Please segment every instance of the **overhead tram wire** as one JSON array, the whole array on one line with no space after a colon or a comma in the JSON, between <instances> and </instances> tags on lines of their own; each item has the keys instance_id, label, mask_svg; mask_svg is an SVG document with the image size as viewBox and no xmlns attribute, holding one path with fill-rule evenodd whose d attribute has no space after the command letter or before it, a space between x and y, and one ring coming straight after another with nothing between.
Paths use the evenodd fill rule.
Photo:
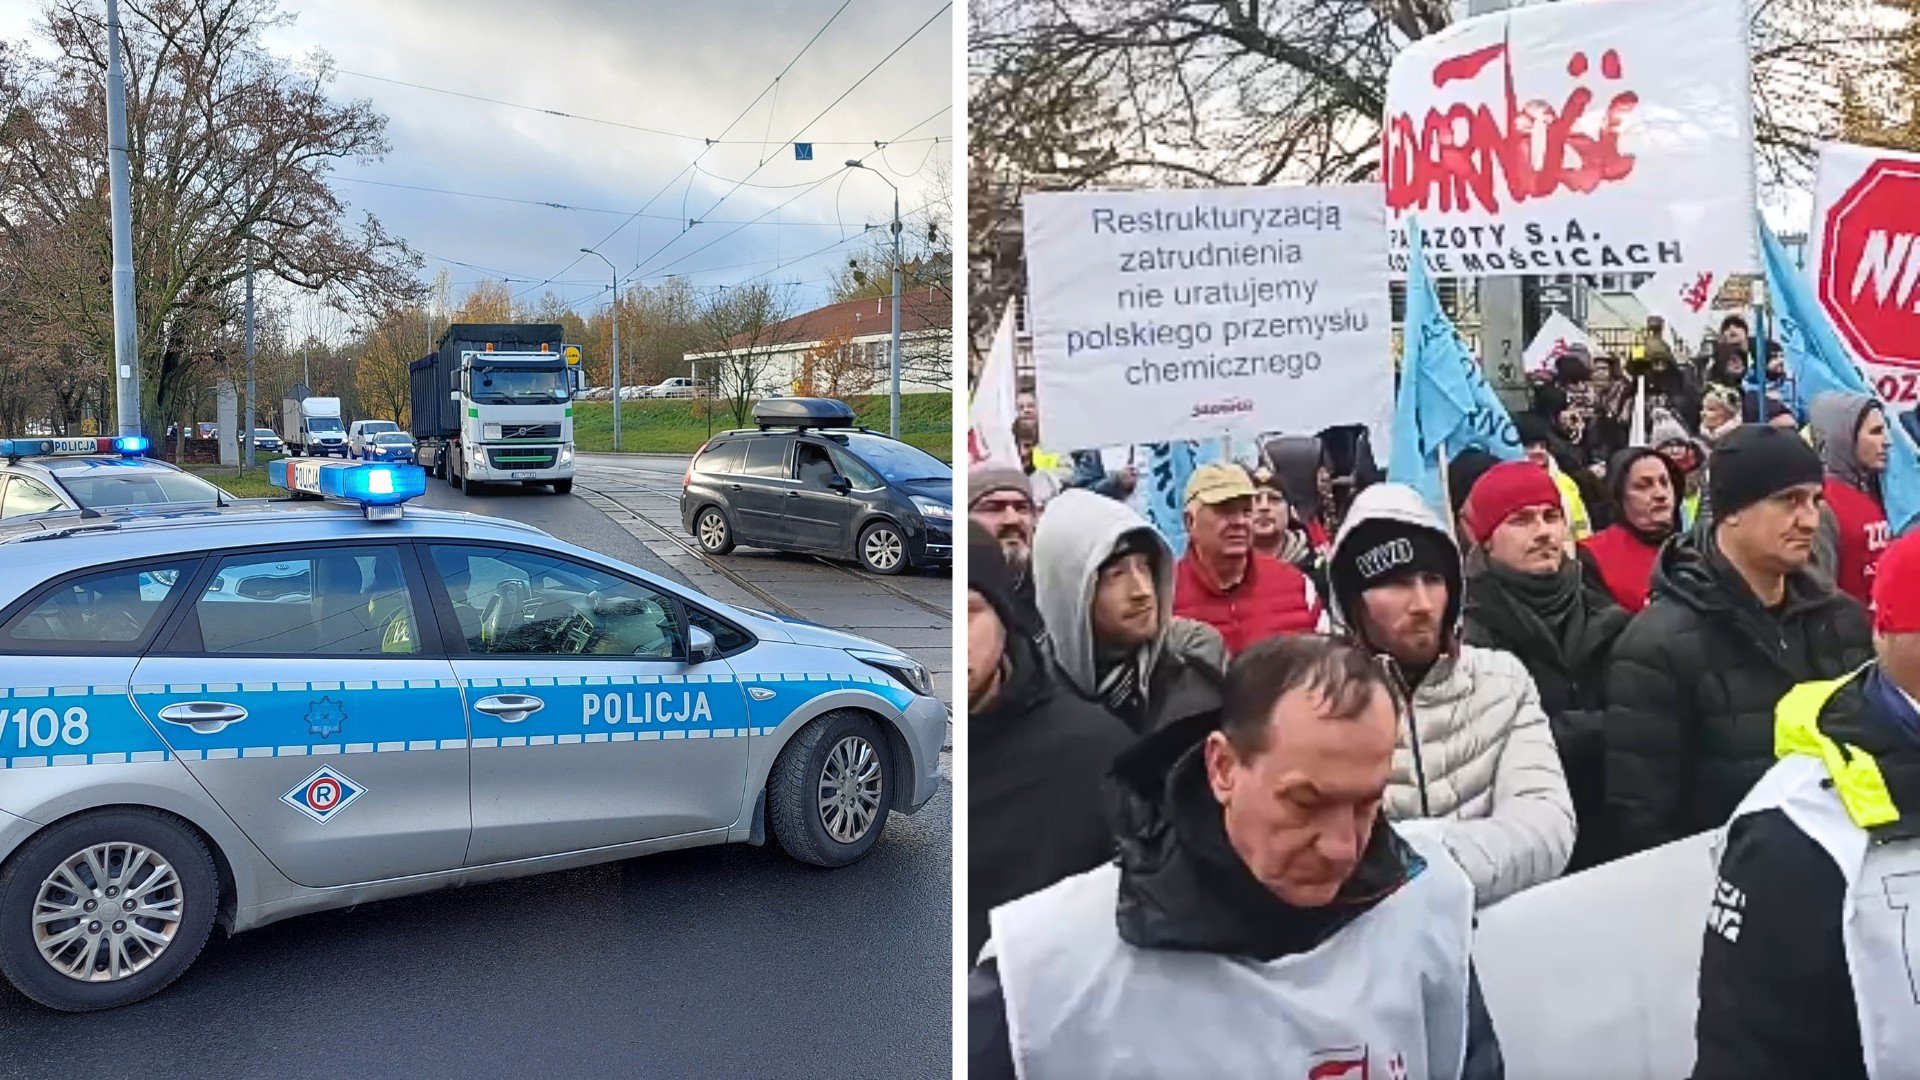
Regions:
<instances>
[{"instance_id":1,"label":"overhead tram wire","mask_svg":"<svg viewBox=\"0 0 1920 1080\"><path fill-rule=\"evenodd\" d=\"M949 0L944 5L884 56L870 69L811 119L804 123L787 142L793 141L843 101L944 14L951 10L953 4ZM700 218L710 213L734 194L765 165L763 161L704 211ZM684 229L637 262L632 270L636 274L649 262L663 252L686 233Z\"/></svg>"},{"instance_id":2,"label":"overhead tram wire","mask_svg":"<svg viewBox=\"0 0 1920 1080\"><path fill-rule=\"evenodd\" d=\"M427 193L470 198L552 209L593 213L616 216L633 216L629 211L578 206L546 200L526 199L472 192L459 191L357 177L335 175L331 178L350 182ZM836 223L823 222L787 222L782 224L804 227L838 227ZM643 218L674 221L679 220L676 216L663 214L640 214ZM749 224L738 220L713 221L714 224Z\"/></svg>"},{"instance_id":3,"label":"overhead tram wire","mask_svg":"<svg viewBox=\"0 0 1920 1080\"><path fill-rule=\"evenodd\" d=\"M843 2L779 73L741 111L720 133L719 138L724 139L799 61L824 34L853 0L843 0ZM715 141L707 140L700 152L627 219L589 248L596 252L668 191L712 149ZM576 254L568 264L552 276L557 279L584 260L583 252ZM510 298L517 300L523 293Z\"/></svg>"}]
</instances>

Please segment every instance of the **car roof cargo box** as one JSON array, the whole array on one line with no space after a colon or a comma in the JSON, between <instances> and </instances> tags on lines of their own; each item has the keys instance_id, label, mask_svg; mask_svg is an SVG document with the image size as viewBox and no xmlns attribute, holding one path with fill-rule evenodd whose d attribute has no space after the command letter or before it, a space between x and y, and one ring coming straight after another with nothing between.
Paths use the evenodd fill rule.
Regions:
<instances>
[{"instance_id":1,"label":"car roof cargo box","mask_svg":"<svg viewBox=\"0 0 1920 1080\"><path fill-rule=\"evenodd\" d=\"M751 415L760 430L776 427L812 428L851 427L855 425L855 415L850 406L838 400L822 398L788 397L763 400L754 405Z\"/></svg>"}]
</instances>

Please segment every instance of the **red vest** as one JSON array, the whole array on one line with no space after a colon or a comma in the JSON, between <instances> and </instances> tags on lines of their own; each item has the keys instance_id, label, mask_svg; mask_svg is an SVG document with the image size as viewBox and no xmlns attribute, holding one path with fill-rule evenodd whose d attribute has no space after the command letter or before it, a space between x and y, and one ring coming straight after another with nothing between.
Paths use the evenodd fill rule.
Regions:
<instances>
[{"instance_id":1,"label":"red vest","mask_svg":"<svg viewBox=\"0 0 1920 1080\"><path fill-rule=\"evenodd\" d=\"M1310 596L1311 585L1308 577L1292 565L1255 551L1251 556L1245 577L1231 592L1218 592L1199 568L1191 548L1176 566L1174 614L1211 625L1222 634L1228 654L1238 654L1257 642L1273 636L1314 631L1320 617L1321 600Z\"/></svg>"},{"instance_id":2,"label":"red vest","mask_svg":"<svg viewBox=\"0 0 1920 1080\"><path fill-rule=\"evenodd\" d=\"M1645 607L1649 599L1652 575L1660 548L1648 544L1623 524L1615 524L1581 542L1580 546L1592 556L1607 589L1621 607L1629 613L1636 613Z\"/></svg>"},{"instance_id":3,"label":"red vest","mask_svg":"<svg viewBox=\"0 0 1920 1080\"><path fill-rule=\"evenodd\" d=\"M1838 566L1834 569L1837 588L1865 605L1871 605L1871 590L1878 558L1892 538L1884 510L1870 495L1831 475L1824 482L1824 495L1838 522Z\"/></svg>"}]
</instances>

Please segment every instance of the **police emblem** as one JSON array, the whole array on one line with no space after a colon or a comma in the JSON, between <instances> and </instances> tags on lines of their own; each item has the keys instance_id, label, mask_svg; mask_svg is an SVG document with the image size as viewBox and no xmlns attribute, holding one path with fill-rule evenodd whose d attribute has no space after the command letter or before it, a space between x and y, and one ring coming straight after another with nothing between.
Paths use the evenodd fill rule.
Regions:
<instances>
[{"instance_id":1,"label":"police emblem","mask_svg":"<svg viewBox=\"0 0 1920 1080\"><path fill-rule=\"evenodd\" d=\"M321 699L311 702L305 718L311 735L324 739L340 733L347 715L342 704L323 696Z\"/></svg>"},{"instance_id":2,"label":"police emblem","mask_svg":"<svg viewBox=\"0 0 1920 1080\"><path fill-rule=\"evenodd\" d=\"M317 822L324 823L364 793L365 789L329 767L324 767L281 796L282 801Z\"/></svg>"}]
</instances>

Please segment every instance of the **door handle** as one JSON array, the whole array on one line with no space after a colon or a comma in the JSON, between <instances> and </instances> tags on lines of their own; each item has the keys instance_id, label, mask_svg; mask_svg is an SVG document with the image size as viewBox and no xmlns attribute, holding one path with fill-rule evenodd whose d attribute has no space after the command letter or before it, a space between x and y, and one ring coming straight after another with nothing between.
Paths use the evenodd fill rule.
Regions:
<instances>
[{"instance_id":1,"label":"door handle","mask_svg":"<svg viewBox=\"0 0 1920 1080\"><path fill-rule=\"evenodd\" d=\"M244 720L249 715L246 709L233 704L209 701L175 703L159 710L158 715L164 721L189 727L194 733L208 735L219 733L231 724Z\"/></svg>"},{"instance_id":2,"label":"door handle","mask_svg":"<svg viewBox=\"0 0 1920 1080\"><path fill-rule=\"evenodd\" d=\"M730 490L737 491L742 490L742 485L735 483L730 483L728 486Z\"/></svg>"},{"instance_id":3,"label":"door handle","mask_svg":"<svg viewBox=\"0 0 1920 1080\"><path fill-rule=\"evenodd\" d=\"M518 723L544 708L544 700L529 695L517 694L504 694L485 697L474 704L475 710L497 717L504 723Z\"/></svg>"},{"instance_id":4,"label":"door handle","mask_svg":"<svg viewBox=\"0 0 1920 1080\"><path fill-rule=\"evenodd\" d=\"M792 499L797 499L801 497L801 493L797 491L790 491L786 493L786 497Z\"/></svg>"}]
</instances>

